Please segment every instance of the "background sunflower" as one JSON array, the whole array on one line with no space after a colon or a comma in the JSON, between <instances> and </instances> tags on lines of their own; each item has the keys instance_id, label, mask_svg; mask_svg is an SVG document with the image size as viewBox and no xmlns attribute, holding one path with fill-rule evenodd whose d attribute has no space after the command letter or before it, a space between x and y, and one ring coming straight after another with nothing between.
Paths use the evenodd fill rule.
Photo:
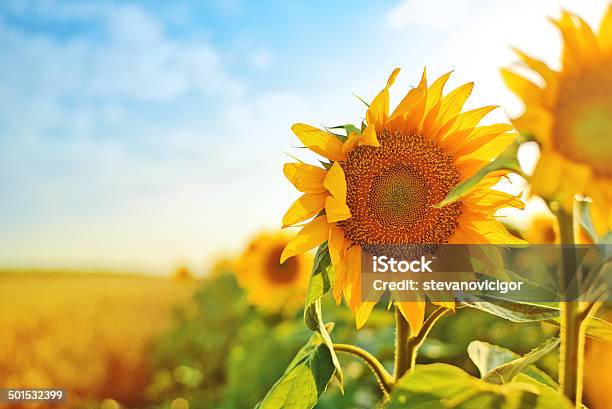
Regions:
<instances>
[{"instance_id":1,"label":"background sunflower","mask_svg":"<svg viewBox=\"0 0 612 409\"><path fill-rule=\"evenodd\" d=\"M541 155L531 180L533 193L549 200L559 201L566 211L571 211L575 194L585 195L593 199L592 214L600 234L612 229L612 162L609 157L612 150L612 72L609 67L612 62L612 5L609 5L596 35L584 20L575 14L564 11L559 19L551 21L560 29L563 41L562 68L556 72L543 62L520 51L515 50L524 65L539 76L540 82L536 83L508 69L502 69L502 75L509 88L521 98L525 106L524 114L512 121L519 131L534 137L540 143Z\"/></svg>"},{"instance_id":2,"label":"background sunflower","mask_svg":"<svg viewBox=\"0 0 612 409\"><path fill-rule=\"evenodd\" d=\"M291 311L302 305L312 266L311 258L306 254L283 262L279 262L281 253L289 241L289 236L281 232L272 233L264 232L253 238L246 247L243 253L236 263L236 275L241 286L245 289L249 302L270 312Z\"/></svg>"}]
</instances>

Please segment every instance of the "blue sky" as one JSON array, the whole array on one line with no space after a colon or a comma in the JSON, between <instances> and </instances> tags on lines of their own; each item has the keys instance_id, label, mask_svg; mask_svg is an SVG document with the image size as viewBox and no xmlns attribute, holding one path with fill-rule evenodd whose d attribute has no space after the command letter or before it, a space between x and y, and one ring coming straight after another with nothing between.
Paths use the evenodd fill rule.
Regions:
<instances>
[{"instance_id":1,"label":"blue sky","mask_svg":"<svg viewBox=\"0 0 612 409\"><path fill-rule=\"evenodd\" d=\"M514 44L557 65L559 35L545 17L558 15L561 6L582 14L589 22L597 23L607 1L532 1L438 0L305 2L271 1L138 2L38 1L8 0L0 5L0 266L94 268L164 272L183 261L200 270L216 255L238 249L248 236L261 228L275 227L296 194L282 176L281 167L296 143L288 128L296 121L325 125L360 121L364 108L350 93L372 98L395 66L403 68L392 101L417 81L424 65L433 77L455 69L451 87L473 79L477 83L470 105L498 104L502 106L491 119L503 120L521 107L503 87L497 69L516 61L508 47Z\"/></svg>"}]
</instances>

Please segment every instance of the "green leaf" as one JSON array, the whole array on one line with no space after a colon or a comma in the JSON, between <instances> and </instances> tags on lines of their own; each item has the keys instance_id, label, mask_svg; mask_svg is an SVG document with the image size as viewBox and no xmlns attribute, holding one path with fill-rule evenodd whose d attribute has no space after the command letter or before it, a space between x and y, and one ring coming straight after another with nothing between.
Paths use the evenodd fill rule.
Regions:
<instances>
[{"instance_id":1,"label":"green leaf","mask_svg":"<svg viewBox=\"0 0 612 409\"><path fill-rule=\"evenodd\" d=\"M484 295L479 296L471 296L469 301L463 303L469 306L475 308L514 322L522 322L543 321L553 319L559 316L559 309L557 308L543 305L517 302Z\"/></svg>"},{"instance_id":2,"label":"green leaf","mask_svg":"<svg viewBox=\"0 0 612 409\"><path fill-rule=\"evenodd\" d=\"M323 320L321 308L321 297L330 291L333 280L334 271L328 249L327 241L319 247L315 256L308 292L306 298L306 303L304 313L304 321L308 328L320 334L331 355L334 366L336 370L335 375L339 382L341 389L343 384L343 373L337 356L334 350L332 340Z\"/></svg>"},{"instance_id":3,"label":"green leaf","mask_svg":"<svg viewBox=\"0 0 612 409\"><path fill-rule=\"evenodd\" d=\"M520 145L526 141L525 137L519 135L516 140L510 145L495 159L477 171L474 175L460 183L452 190L448 194L444 200L433 207L441 208L449 204L456 202L471 192L478 184L482 179L486 177L489 173L500 170L506 170L514 172L522 176L525 176L521 169L517 156Z\"/></svg>"},{"instance_id":4,"label":"green leaf","mask_svg":"<svg viewBox=\"0 0 612 409\"><path fill-rule=\"evenodd\" d=\"M521 382L514 382L501 385L492 384L471 376L459 368L445 364L437 363L429 365L417 365L414 371L401 378L392 391L387 409L404 409L408 408L419 409L481 409L485 408L506 409L569 409L573 407L571 403L565 397L548 387L539 383Z\"/></svg>"},{"instance_id":5,"label":"green leaf","mask_svg":"<svg viewBox=\"0 0 612 409\"><path fill-rule=\"evenodd\" d=\"M584 200L576 200L575 203L578 211L574 213L578 223L582 228L586 232L593 243L598 243L598 236L595 229L593 224L590 213L590 208L591 202Z\"/></svg>"},{"instance_id":6,"label":"green leaf","mask_svg":"<svg viewBox=\"0 0 612 409\"><path fill-rule=\"evenodd\" d=\"M523 282L519 296L521 298L528 300L535 300L539 299L544 300L560 299L559 290L554 282L549 281L545 281L541 279L532 279L530 274L526 272L517 273L511 270L504 270L509 278L508 281ZM515 299L514 301L519 302L521 301Z\"/></svg>"},{"instance_id":7,"label":"green leaf","mask_svg":"<svg viewBox=\"0 0 612 409\"><path fill-rule=\"evenodd\" d=\"M346 137L347 137L352 133L354 132L360 135L361 133L361 129L352 124L343 124L345 125L340 125L327 128L328 129L343 129L346 133Z\"/></svg>"},{"instance_id":8,"label":"green leaf","mask_svg":"<svg viewBox=\"0 0 612 409\"><path fill-rule=\"evenodd\" d=\"M483 375L483 380L491 383L502 384L510 382L518 373L522 372L541 358L556 348L559 344L559 339L555 338L551 338L527 354L511 361L491 369Z\"/></svg>"},{"instance_id":9,"label":"green leaf","mask_svg":"<svg viewBox=\"0 0 612 409\"><path fill-rule=\"evenodd\" d=\"M287 363L291 361L299 349L304 346L313 334L300 322L296 320L285 320L278 323L270 324L265 317L255 316L247 322L242 322L232 342L233 346L224 361L225 365L224 377L220 377L218 371L211 376L224 379L219 379L220 384L218 388L222 395L223 408L251 408L264 397L273 385L284 373L287 367ZM218 408L218 405L204 405L205 399L203 403L193 402L193 407L198 408L205 406ZM191 389L195 392L202 388L200 383L197 389ZM210 358L201 365L206 366ZM210 383L209 379L204 381Z\"/></svg>"},{"instance_id":10,"label":"green leaf","mask_svg":"<svg viewBox=\"0 0 612 409\"><path fill-rule=\"evenodd\" d=\"M319 334L313 334L308 343L299 351L282 376L273 386L256 408L265 409L310 409L314 407L329 383L335 371L333 360L328 348L323 342Z\"/></svg>"},{"instance_id":11,"label":"green leaf","mask_svg":"<svg viewBox=\"0 0 612 409\"><path fill-rule=\"evenodd\" d=\"M518 359L522 359L520 355L508 349L481 341L472 341L468 347L468 353L470 358L478 368L482 378L495 369ZM547 374L534 365L527 365L521 369L521 372L535 379L541 383L556 389L559 385Z\"/></svg>"},{"instance_id":12,"label":"green leaf","mask_svg":"<svg viewBox=\"0 0 612 409\"><path fill-rule=\"evenodd\" d=\"M552 387L548 385L542 385L542 383L532 377L528 376L524 374L520 373L514 378L514 382L521 382L531 384L533 384L539 387L543 386L550 391L554 393L558 388L558 385L552 386ZM588 409L588 408L583 402L581 405L581 409Z\"/></svg>"},{"instance_id":13,"label":"green leaf","mask_svg":"<svg viewBox=\"0 0 612 409\"><path fill-rule=\"evenodd\" d=\"M305 308L330 291L335 277L335 271L331 263L331 259L329 254L327 241L319 247L315 256L310 280L305 302Z\"/></svg>"},{"instance_id":14,"label":"green leaf","mask_svg":"<svg viewBox=\"0 0 612 409\"><path fill-rule=\"evenodd\" d=\"M471 301L463 302L464 305L481 310L513 322L524 322L543 321L558 326L560 325L560 308L537 304L521 303L485 296L478 297L473 297ZM586 326L586 336L600 340L608 343L612 342L612 324L602 319L593 316L589 316Z\"/></svg>"},{"instance_id":15,"label":"green leaf","mask_svg":"<svg viewBox=\"0 0 612 409\"><path fill-rule=\"evenodd\" d=\"M591 202L586 200L575 200L575 218L584 231L595 244L612 244L612 232L607 232L602 235L598 235L591 218Z\"/></svg>"}]
</instances>

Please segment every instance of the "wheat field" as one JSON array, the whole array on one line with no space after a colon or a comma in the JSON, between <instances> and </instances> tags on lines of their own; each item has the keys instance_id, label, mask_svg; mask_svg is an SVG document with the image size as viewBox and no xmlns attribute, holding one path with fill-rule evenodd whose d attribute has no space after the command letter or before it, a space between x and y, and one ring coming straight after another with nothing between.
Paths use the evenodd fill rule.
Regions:
<instances>
[{"instance_id":1,"label":"wheat field","mask_svg":"<svg viewBox=\"0 0 612 409\"><path fill-rule=\"evenodd\" d=\"M169 326L172 320L172 307L188 299L197 287L197 281L139 276L100 274L22 273L1 273L0 278L0 377L5 387L61 387L67 390L70 402L65 407L81 406L111 398L133 406L142 402L142 392L149 380L149 348L152 340Z\"/></svg>"}]
</instances>

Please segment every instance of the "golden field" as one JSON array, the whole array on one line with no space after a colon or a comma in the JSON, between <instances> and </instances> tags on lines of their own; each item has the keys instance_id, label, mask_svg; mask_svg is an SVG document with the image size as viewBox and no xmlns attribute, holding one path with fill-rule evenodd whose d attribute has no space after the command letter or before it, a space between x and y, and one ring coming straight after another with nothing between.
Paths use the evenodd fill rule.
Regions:
<instances>
[{"instance_id":1,"label":"golden field","mask_svg":"<svg viewBox=\"0 0 612 409\"><path fill-rule=\"evenodd\" d=\"M190 298L198 285L198 281L128 275L94 274L28 273L5 273L0 275L0 378L5 387L64 387L68 392L71 406L113 398L130 405L137 405L143 400L142 393L149 380L149 348L152 340L172 324L172 307Z\"/></svg>"}]
</instances>

